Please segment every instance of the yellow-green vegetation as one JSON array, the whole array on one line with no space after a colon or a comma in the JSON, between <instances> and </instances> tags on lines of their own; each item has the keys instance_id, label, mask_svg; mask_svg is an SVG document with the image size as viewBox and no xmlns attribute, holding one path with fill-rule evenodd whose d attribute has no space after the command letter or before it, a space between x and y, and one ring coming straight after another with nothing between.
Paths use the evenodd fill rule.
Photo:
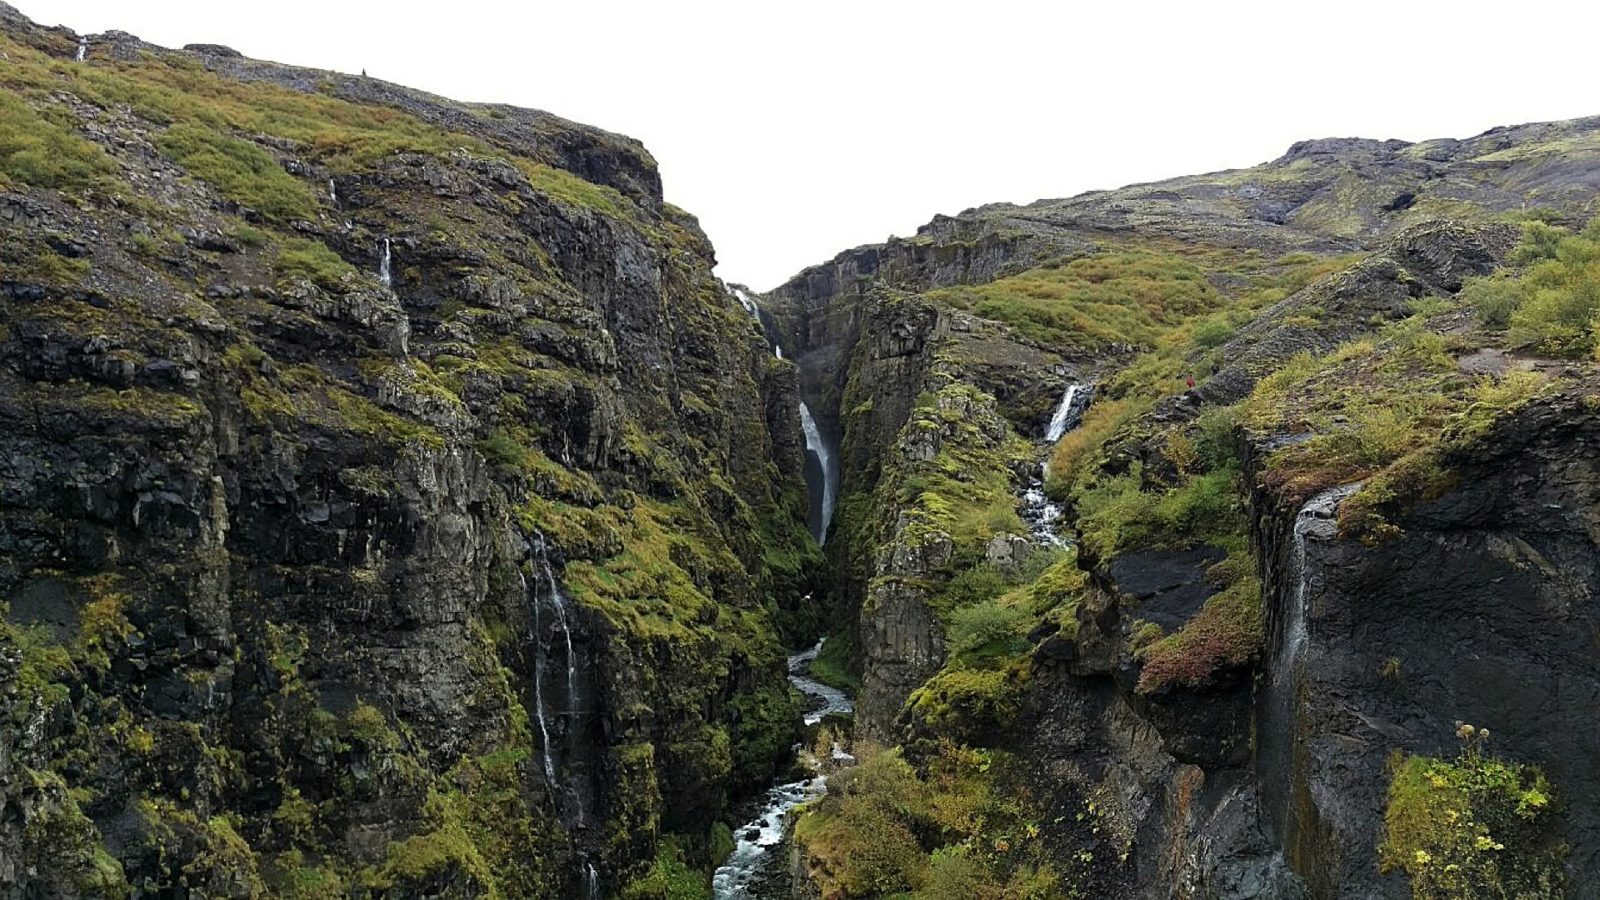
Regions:
<instances>
[{"instance_id":1,"label":"yellow-green vegetation","mask_svg":"<svg viewBox=\"0 0 1600 900\"><path fill-rule=\"evenodd\" d=\"M441 157L462 150L485 157L507 157L527 174L534 189L566 204L596 209L606 215L643 221L635 205L614 189L590 183L570 173L496 148L473 136L432 125L394 107L350 102L320 93L298 91L263 82L236 81L207 70L199 60L181 53L143 54L137 59L98 59L90 66L57 59L8 37L0 36L0 53L8 63L0 72L0 175L38 186L76 188L116 176L115 167L98 146L77 136L64 109L59 116L37 112L54 104L54 94L64 92L106 109L126 108L142 119L167 129L155 138L161 151L229 197L280 223L313 218L322 202L321 189L288 174L278 160L250 137L263 134L290 143L298 154L336 173L358 172L395 153L412 152Z\"/></svg>"},{"instance_id":2,"label":"yellow-green vegetation","mask_svg":"<svg viewBox=\"0 0 1600 900\"><path fill-rule=\"evenodd\" d=\"M1392 780L1387 798L1379 863L1384 871L1405 871L1410 877L1415 900L1454 900L1468 897L1526 900L1567 897L1563 866L1567 850L1559 838L1560 819L1553 791L1539 768L1494 758L1482 751L1489 731L1463 723L1457 732L1464 749L1456 760L1395 754L1391 761Z\"/></svg>"},{"instance_id":3,"label":"yellow-green vegetation","mask_svg":"<svg viewBox=\"0 0 1600 900\"><path fill-rule=\"evenodd\" d=\"M156 139L159 149L194 175L210 183L226 196L279 221L314 218L318 200L305 183L288 174L276 159L255 144L232 138L210 127L186 123L173 125Z\"/></svg>"},{"instance_id":4,"label":"yellow-green vegetation","mask_svg":"<svg viewBox=\"0 0 1600 900\"><path fill-rule=\"evenodd\" d=\"M1600 218L1593 219L1580 233L1537 221L1524 224L1524 237L1512 256L1512 267L1485 278L1474 279L1464 287L1462 296L1475 307L1481 322L1488 328L1509 328L1511 342L1542 353L1565 357L1594 357L1597 352L1597 319L1600 315Z\"/></svg>"},{"instance_id":5,"label":"yellow-green vegetation","mask_svg":"<svg viewBox=\"0 0 1600 900\"><path fill-rule=\"evenodd\" d=\"M355 275L355 269L320 241L301 239L289 239L283 245L274 264L275 270L285 276L306 278L325 288L338 288L346 277Z\"/></svg>"},{"instance_id":6,"label":"yellow-green vegetation","mask_svg":"<svg viewBox=\"0 0 1600 900\"><path fill-rule=\"evenodd\" d=\"M941 289L929 293L928 298L1010 324L1029 337L1053 346L1093 348L1116 344L1150 347L1166 329L1191 315L1217 307L1222 297L1208 284L1200 267L1180 257L1137 249L1108 251L1027 272L984 285Z\"/></svg>"},{"instance_id":7,"label":"yellow-green vegetation","mask_svg":"<svg viewBox=\"0 0 1600 900\"><path fill-rule=\"evenodd\" d=\"M31 108L24 98L0 92L0 186L7 178L38 187L61 189L74 189L86 187L114 173L116 168L99 146L79 136L70 124L63 124L63 117L70 123L70 117L43 115Z\"/></svg>"},{"instance_id":8,"label":"yellow-green vegetation","mask_svg":"<svg viewBox=\"0 0 1600 900\"><path fill-rule=\"evenodd\" d=\"M668 836L658 842L657 856L647 872L624 887L620 894L623 900L705 900L711 896L706 874L689 865L676 837Z\"/></svg>"},{"instance_id":9,"label":"yellow-green vegetation","mask_svg":"<svg viewBox=\"0 0 1600 900\"><path fill-rule=\"evenodd\" d=\"M621 217L628 215L629 204L625 197L615 189L608 186L595 184L564 170L518 156L513 161L528 178L533 187L541 193L570 206L593 209L608 216Z\"/></svg>"},{"instance_id":10,"label":"yellow-green vegetation","mask_svg":"<svg viewBox=\"0 0 1600 900\"><path fill-rule=\"evenodd\" d=\"M1186 375L1201 377L1218 358L1214 350L1238 329L1254 319L1263 310L1321 278L1350 266L1361 257L1357 254L1319 257L1303 253L1288 254L1269 262L1248 251L1154 243L1140 252L1163 255L1177 261L1171 264L1196 267L1207 276L1239 282L1242 286L1229 295L1207 295L1206 309L1219 306L1215 311L1173 316L1153 322L1153 332L1145 351L1096 388L1095 402L1077 428L1063 436L1052 450L1047 487L1053 495L1064 494L1099 456L1101 449L1125 427L1147 412L1155 402L1182 390ZM1119 290L1134 290L1136 286L1123 285ZM1179 309L1190 307L1187 302L1180 302Z\"/></svg>"},{"instance_id":11,"label":"yellow-green vegetation","mask_svg":"<svg viewBox=\"0 0 1600 900\"><path fill-rule=\"evenodd\" d=\"M1241 407L1245 427L1264 433L1301 433L1309 436L1269 456L1261 481L1291 504L1298 504L1330 487L1365 480L1364 487L1340 506L1342 533L1371 541L1394 534L1382 511L1393 504L1435 496L1450 486L1447 453L1483 439L1506 414L1538 396L1549 382L1537 373L1514 371L1502 376L1469 376L1460 370L1451 351L1451 338L1429 331L1426 311L1388 327L1373 336L1353 340L1322 357L1299 355L1262 380Z\"/></svg>"},{"instance_id":12,"label":"yellow-green vegetation","mask_svg":"<svg viewBox=\"0 0 1600 900\"><path fill-rule=\"evenodd\" d=\"M926 440L937 448L931 461L905 463L897 477L886 478L880 491L879 509L899 509L905 525L900 530L900 540L913 545L939 534L948 535L954 546L952 571L975 564L985 543L996 534L1025 532L1017 513L1011 474L1013 463L1032 458L1032 448L1005 430L996 438L993 426L986 432L982 421L997 419L992 398L972 386L952 381L935 393L921 397L902 433L902 440Z\"/></svg>"},{"instance_id":13,"label":"yellow-green vegetation","mask_svg":"<svg viewBox=\"0 0 1600 900\"><path fill-rule=\"evenodd\" d=\"M1075 896L1071 872L1059 868L1078 861L1052 862L1040 837L1039 811L1007 754L945 744L919 774L896 750L860 749L861 763L830 778L828 795L803 808L795 823L796 838L803 846L822 897L990 898L1051 898Z\"/></svg>"}]
</instances>

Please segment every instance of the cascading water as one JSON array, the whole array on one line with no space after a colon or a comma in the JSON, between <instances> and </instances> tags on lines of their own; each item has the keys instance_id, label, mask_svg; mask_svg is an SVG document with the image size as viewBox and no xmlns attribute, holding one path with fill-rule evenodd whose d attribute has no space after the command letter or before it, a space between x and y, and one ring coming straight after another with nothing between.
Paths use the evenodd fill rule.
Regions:
<instances>
[{"instance_id":1,"label":"cascading water","mask_svg":"<svg viewBox=\"0 0 1600 900\"><path fill-rule=\"evenodd\" d=\"M1269 651L1269 669L1258 732L1258 768L1261 772L1267 811L1281 830L1288 816L1288 789L1297 737L1295 706L1305 678L1305 655L1309 640L1309 608L1313 598L1314 575L1309 569L1308 540L1329 540L1337 534L1337 511L1340 503L1360 488L1359 482L1327 490L1309 500L1297 513L1292 531L1291 570L1288 575L1294 579L1293 593L1281 612L1281 624L1273 630L1277 646Z\"/></svg>"},{"instance_id":2,"label":"cascading water","mask_svg":"<svg viewBox=\"0 0 1600 900\"><path fill-rule=\"evenodd\" d=\"M334 179L329 178L327 183L328 195L331 202L337 207L339 202L336 183Z\"/></svg>"},{"instance_id":3,"label":"cascading water","mask_svg":"<svg viewBox=\"0 0 1600 900\"><path fill-rule=\"evenodd\" d=\"M812 487L815 504L810 518L814 537L820 545L826 543L827 533L835 507L840 477L836 458L827 444L807 404L801 402L800 407L801 422L808 454L816 458L819 484ZM750 292L738 285L729 285L728 289L747 312L765 329L759 306ZM772 345L776 358L784 359L782 347L773 340Z\"/></svg>"},{"instance_id":4,"label":"cascading water","mask_svg":"<svg viewBox=\"0 0 1600 900\"><path fill-rule=\"evenodd\" d=\"M1084 385L1075 382L1069 384L1047 428L1045 438L1047 442L1053 443L1078 424L1088 400L1088 391Z\"/></svg>"},{"instance_id":5,"label":"cascading water","mask_svg":"<svg viewBox=\"0 0 1600 900\"><path fill-rule=\"evenodd\" d=\"M776 785L770 789L756 818L737 831L735 849L713 875L713 897L717 900L748 900L761 896L789 896L787 892L761 892L760 885L781 863L772 851L784 842L788 817L797 806L822 794L826 789L827 776L823 773L824 763L807 757L814 774L808 778ZM831 713L851 713L854 704L842 693L806 676L810 665L822 648L820 640L815 646L788 657L789 679L795 688L810 698L817 707L805 715L807 725L815 724ZM853 764L855 759L835 743L826 764L836 768Z\"/></svg>"},{"instance_id":6,"label":"cascading water","mask_svg":"<svg viewBox=\"0 0 1600 900\"><path fill-rule=\"evenodd\" d=\"M1043 478L1048 475L1048 461L1040 466L1038 477L1031 478L1021 497L1020 515L1037 543L1052 547L1063 547L1068 544L1056 531L1056 524L1061 515L1060 507L1050 501L1044 492ZM1065 434L1078 426L1092 397L1092 388L1075 382L1069 384L1046 429L1044 441L1047 446L1055 443Z\"/></svg>"},{"instance_id":7,"label":"cascading water","mask_svg":"<svg viewBox=\"0 0 1600 900\"><path fill-rule=\"evenodd\" d=\"M588 900L599 900L602 897L598 872L592 862L585 863L583 879L585 895Z\"/></svg>"},{"instance_id":8,"label":"cascading water","mask_svg":"<svg viewBox=\"0 0 1600 900\"><path fill-rule=\"evenodd\" d=\"M536 719L541 735L541 747L543 768L547 783L552 795L559 794L560 788L558 783L551 749L552 745L543 693L543 679L544 659L539 596L530 590L526 577L519 568L518 573L524 595L531 609L532 627L532 642L535 649L534 678L534 687Z\"/></svg>"},{"instance_id":9,"label":"cascading water","mask_svg":"<svg viewBox=\"0 0 1600 900\"><path fill-rule=\"evenodd\" d=\"M392 287L391 263L392 259L390 238L383 238L379 272L379 280L386 289Z\"/></svg>"},{"instance_id":10,"label":"cascading water","mask_svg":"<svg viewBox=\"0 0 1600 900\"><path fill-rule=\"evenodd\" d=\"M87 38L80 38L77 47L75 55L75 61L82 62L86 60L88 48L88 43Z\"/></svg>"},{"instance_id":11,"label":"cascading water","mask_svg":"<svg viewBox=\"0 0 1600 900\"><path fill-rule=\"evenodd\" d=\"M536 533L533 542L538 581L532 601L535 632L535 703L541 736L544 741L544 760L547 779L554 795L569 797L568 817L570 824L579 828L587 827L587 810L582 787L575 783L564 787L558 782L549 723L553 717L544 697L544 685L551 662L551 653L546 647L541 610L547 606L554 614L553 628L559 635L565 655L565 673L566 677L565 708L555 714L564 725L557 732L569 762L577 755L578 721L579 714L577 660L573 644L569 605L554 574L549 558L547 542L542 533Z\"/></svg>"},{"instance_id":12,"label":"cascading water","mask_svg":"<svg viewBox=\"0 0 1600 900\"><path fill-rule=\"evenodd\" d=\"M825 545L829 526L834 511L839 475L835 458L823 438L820 430L807 404L802 402L799 408L804 436L808 453L816 456L820 469L820 501L814 517L814 535L819 545Z\"/></svg>"}]
</instances>

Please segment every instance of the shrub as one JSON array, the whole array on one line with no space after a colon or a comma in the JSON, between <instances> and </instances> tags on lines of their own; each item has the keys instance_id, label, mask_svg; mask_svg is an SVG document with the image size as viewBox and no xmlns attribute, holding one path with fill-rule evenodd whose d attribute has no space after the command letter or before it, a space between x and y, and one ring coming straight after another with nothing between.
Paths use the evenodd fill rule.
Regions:
<instances>
[{"instance_id":1,"label":"shrub","mask_svg":"<svg viewBox=\"0 0 1600 900\"><path fill-rule=\"evenodd\" d=\"M954 656L970 659L1006 655L1017 651L1027 618L1023 611L990 600L957 609L951 613L947 629L947 641L949 652Z\"/></svg>"},{"instance_id":2,"label":"shrub","mask_svg":"<svg viewBox=\"0 0 1600 900\"><path fill-rule=\"evenodd\" d=\"M1148 644L1136 652L1143 662L1137 686L1138 693L1150 693L1175 685L1194 687L1204 684L1216 672L1251 662L1259 653L1264 640L1261 606L1261 582L1252 576L1242 579L1208 600L1199 612L1177 632Z\"/></svg>"},{"instance_id":3,"label":"shrub","mask_svg":"<svg viewBox=\"0 0 1600 900\"><path fill-rule=\"evenodd\" d=\"M1199 320L1194 326L1192 336L1194 343L1203 348L1212 348L1222 345L1233 335L1235 329L1224 316L1213 315Z\"/></svg>"},{"instance_id":4,"label":"shrub","mask_svg":"<svg viewBox=\"0 0 1600 900\"><path fill-rule=\"evenodd\" d=\"M1559 822L1550 786L1538 768L1507 762L1481 754L1478 736L1487 733L1462 724L1464 752L1453 762L1423 756L1395 757L1391 762L1392 780L1387 797L1379 864L1384 872L1403 870L1411 877L1412 896L1418 900L1442 900L1463 897L1506 898L1554 898L1566 896L1562 863L1567 850L1558 840Z\"/></svg>"}]
</instances>

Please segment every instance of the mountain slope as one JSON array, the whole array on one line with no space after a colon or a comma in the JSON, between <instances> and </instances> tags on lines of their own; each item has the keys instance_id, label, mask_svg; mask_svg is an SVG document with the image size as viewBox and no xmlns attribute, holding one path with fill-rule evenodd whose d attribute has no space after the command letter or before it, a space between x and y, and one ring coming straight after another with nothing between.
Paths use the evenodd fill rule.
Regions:
<instances>
[{"instance_id":1,"label":"mountain slope","mask_svg":"<svg viewBox=\"0 0 1600 900\"><path fill-rule=\"evenodd\" d=\"M845 451L840 523L827 546L862 688L854 752L868 760L799 821L803 882L826 896L884 893L1138 897L1589 896L1599 842L1588 803L1597 774L1581 696L1600 683L1584 641L1595 625L1591 476L1560 470L1559 455L1583 455L1593 392L1595 227L1581 233L1600 186L1600 118L1498 129L1465 141L1309 140L1264 166L937 218L914 237L849 250L767 294L762 304L800 368L801 395ZM1074 546L1063 552L1030 533L1041 476ZM874 853L879 837L902 829L914 839ZM1042 440L1053 417L1070 426L1060 442Z\"/></svg>"}]
</instances>

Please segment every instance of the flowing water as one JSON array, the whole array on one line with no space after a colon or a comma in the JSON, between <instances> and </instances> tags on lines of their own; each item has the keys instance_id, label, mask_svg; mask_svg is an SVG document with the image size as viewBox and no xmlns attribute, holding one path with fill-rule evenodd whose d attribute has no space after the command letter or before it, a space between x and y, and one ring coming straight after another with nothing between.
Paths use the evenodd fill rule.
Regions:
<instances>
[{"instance_id":1,"label":"flowing water","mask_svg":"<svg viewBox=\"0 0 1600 900\"><path fill-rule=\"evenodd\" d=\"M86 38L80 38L77 47L75 57L75 61L81 62L85 61L88 49L88 42Z\"/></svg>"},{"instance_id":2,"label":"flowing water","mask_svg":"<svg viewBox=\"0 0 1600 900\"><path fill-rule=\"evenodd\" d=\"M392 287L391 263L392 259L391 252L391 242L389 238L383 238L379 273L379 280L386 289Z\"/></svg>"},{"instance_id":3,"label":"flowing water","mask_svg":"<svg viewBox=\"0 0 1600 900\"><path fill-rule=\"evenodd\" d=\"M752 900L779 895L761 892L761 883L787 862L774 850L784 844L789 816L798 805L825 793L827 776L820 772L821 765L812 760L814 774L807 778L778 784L769 789L758 815L735 833L736 847L713 877L713 897L717 900ZM819 723L827 714L853 712L853 704L845 695L808 677L809 666L821 650L823 641L789 658L789 679L796 688L808 697L815 708L805 715L807 725ZM835 743L831 753L833 768L854 764L854 758Z\"/></svg>"},{"instance_id":4,"label":"flowing water","mask_svg":"<svg viewBox=\"0 0 1600 900\"><path fill-rule=\"evenodd\" d=\"M1089 399L1089 392L1085 385L1074 382L1069 384L1047 428L1045 438L1047 442L1054 443L1078 424Z\"/></svg>"},{"instance_id":5,"label":"flowing water","mask_svg":"<svg viewBox=\"0 0 1600 900\"><path fill-rule=\"evenodd\" d=\"M540 603L538 595L530 591L526 577L519 568L518 573L524 595L531 608L533 628L532 641L535 649L534 686L536 720L541 734L542 764L548 787L553 795L559 793L559 784L557 780L551 749L552 745L543 693L543 672L544 666L541 630Z\"/></svg>"},{"instance_id":6,"label":"flowing water","mask_svg":"<svg viewBox=\"0 0 1600 900\"><path fill-rule=\"evenodd\" d=\"M1337 532L1337 506L1361 486L1357 483L1333 488L1314 497L1298 511L1292 530L1291 576L1294 580L1294 592L1284 611L1276 651L1269 654L1270 664L1262 707L1263 722L1257 729L1260 739L1259 756L1267 811L1281 827L1287 814L1288 787L1297 737L1295 709L1303 684L1306 664L1305 655L1309 640L1309 611L1315 579L1308 562L1308 540L1328 540Z\"/></svg>"},{"instance_id":7,"label":"flowing water","mask_svg":"<svg viewBox=\"0 0 1600 900\"><path fill-rule=\"evenodd\" d=\"M1048 474L1048 461L1039 468L1039 476L1031 478L1021 497L1020 514L1036 543L1050 547L1065 547L1069 543L1056 532L1057 524L1062 514L1059 506L1049 500L1044 491L1044 479ZM1092 398L1092 388L1075 382L1069 384L1046 429L1044 440L1048 456L1049 448L1065 434L1078 426Z\"/></svg>"},{"instance_id":8,"label":"flowing water","mask_svg":"<svg viewBox=\"0 0 1600 900\"><path fill-rule=\"evenodd\" d=\"M839 476L837 462L823 436L807 404L801 402L799 410L808 453L816 456L820 469L820 504L814 517L814 535L819 545L825 545L829 526L834 512Z\"/></svg>"},{"instance_id":9,"label":"flowing water","mask_svg":"<svg viewBox=\"0 0 1600 900\"><path fill-rule=\"evenodd\" d=\"M807 404L801 402L800 417L808 455L816 457L820 484L810 486L814 507L809 517L815 538L820 545L826 543L827 532L834 512L840 480L837 458L826 441ZM760 309L753 295L741 286L729 285L728 289L748 314L752 316L766 332ZM784 359L783 351L776 341L771 341L775 357Z\"/></svg>"}]
</instances>

